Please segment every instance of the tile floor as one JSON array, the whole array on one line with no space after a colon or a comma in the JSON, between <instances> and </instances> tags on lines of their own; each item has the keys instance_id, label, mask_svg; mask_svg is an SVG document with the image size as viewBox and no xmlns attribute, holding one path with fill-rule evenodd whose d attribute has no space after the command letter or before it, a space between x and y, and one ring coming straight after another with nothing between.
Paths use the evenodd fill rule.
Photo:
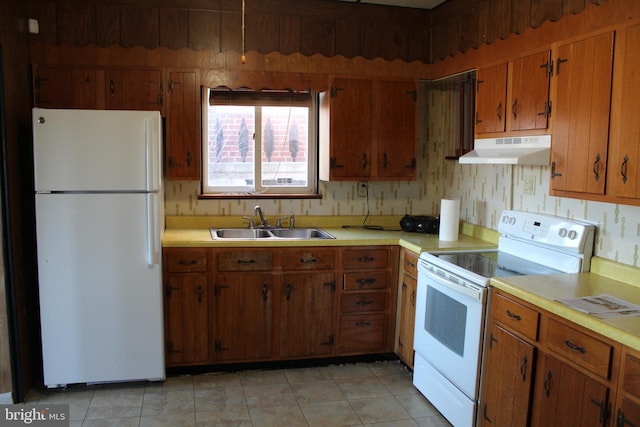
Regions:
<instances>
[{"instance_id":1,"label":"tile floor","mask_svg":"<svg viewBox=\"0 0 640 427\"><path fill-rule=\"evenodd\" d=\"M348 426L392 426L396 427L415 426L446 427L451 426L412 385L412 375L397 361L378 362L273 370L251 370L228 373L216 373L168 378L164 383L149 383L70 387L65 390L49 390L29 395L28 403L70 404L71 427L90 427L207 426L276 427L317 426L329 427Z\"/></svg>"}]
</instances>

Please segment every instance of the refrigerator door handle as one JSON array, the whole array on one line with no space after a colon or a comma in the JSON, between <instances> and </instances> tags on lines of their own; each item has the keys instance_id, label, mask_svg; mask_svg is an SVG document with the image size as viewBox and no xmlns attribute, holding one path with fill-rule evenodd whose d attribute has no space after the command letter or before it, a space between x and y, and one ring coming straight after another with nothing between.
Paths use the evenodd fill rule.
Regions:
<instances>
[{"instance_id":1,"label":"refrigerator door handle","mask_svg":"<svg viewBox=\"0 0 640 427\"><path fill-rule=\"evenodd\" d=\"M146 221L147 229L147 262L149 267L152 268L156 264L155 260L156 246L158 242L156 242L155 233L156 217L157 213L154 208L154 203L153 198L158 195L153 193L146 194L146 207L147 215Z\"/></svg>"}]
</instances>

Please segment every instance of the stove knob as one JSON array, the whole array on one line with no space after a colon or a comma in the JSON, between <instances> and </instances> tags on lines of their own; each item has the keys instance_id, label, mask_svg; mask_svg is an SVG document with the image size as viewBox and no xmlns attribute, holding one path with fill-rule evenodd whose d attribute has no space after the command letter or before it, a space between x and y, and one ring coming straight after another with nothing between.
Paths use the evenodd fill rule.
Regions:
<instances>
[{"instance_id":1,"label":"stove knob","mask_svg":"<svg viewBox=\"0 0 640 427\"><path fill-rule=\"evenodd\" d=\"M577 235L577 232L574 230L570 230L568 234L569 239L572 240L576 239Z\"/></svg>"},{"instance_id":2,"label":"stove knob","mask_svg":"<svg viewBox=\"0 0 640 427\"><path fill-rule=\"evenodd\" d=\"M509 222L509 217L506 215L502 217L502 222L506 224Z\"/></svg>"},{"instance_id":3,"label":"stove knob","mask_svg":"<svg viewBox=\"0 0 640 427\"><path fill-rule=\"evenodd\" d=\"M511 217L509 220L509 224L512 225L514 225L516 222L516 217Z\"/></svg>"},{"instance_id":4,"label":"stove knob","mask_svg":"<svg viewBox=\"0 0 640 427\"><path fill-rule=\"evenodd\" d=\"M561 228L559 231L559 235L561 238L565 238L567 236L568 230L565 228Z\"/></svg>"}]
</instances>

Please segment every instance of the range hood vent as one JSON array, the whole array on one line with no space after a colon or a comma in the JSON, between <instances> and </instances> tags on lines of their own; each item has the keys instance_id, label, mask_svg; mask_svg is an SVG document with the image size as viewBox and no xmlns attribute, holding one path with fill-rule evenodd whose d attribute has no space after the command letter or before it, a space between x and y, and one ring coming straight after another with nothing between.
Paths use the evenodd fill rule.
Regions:
<instances>
[{"instance_id":1,"label":"range hood vent","mask_svg":"<svg viewBox=\"0 0 640 427\"><path fill-rule=\"evenodd\" d=\"M476 139L474 143L474 150L459 157L459 164L500 164L533 165L545 166L550 164L551 135L541 135L539 136L513 137L498 138Z\"/></svg>"}]
</instances>

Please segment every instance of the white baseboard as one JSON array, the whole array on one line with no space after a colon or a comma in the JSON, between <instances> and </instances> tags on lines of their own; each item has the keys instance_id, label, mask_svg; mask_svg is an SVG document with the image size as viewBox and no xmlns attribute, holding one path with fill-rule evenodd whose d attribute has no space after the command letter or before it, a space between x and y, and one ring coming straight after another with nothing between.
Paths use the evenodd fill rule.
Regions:
<instances>
[{"instance_id":1,"label":"white baseboard","mask_svg":"<svg viewBox=\"0 0 640 427\"><path fill-rule=\"evenodd\" d=\"M9 393L4 393L0 394L0 404L13 404L13 398L12 393L8 392Z\"/></svg>"}]
</instances>

